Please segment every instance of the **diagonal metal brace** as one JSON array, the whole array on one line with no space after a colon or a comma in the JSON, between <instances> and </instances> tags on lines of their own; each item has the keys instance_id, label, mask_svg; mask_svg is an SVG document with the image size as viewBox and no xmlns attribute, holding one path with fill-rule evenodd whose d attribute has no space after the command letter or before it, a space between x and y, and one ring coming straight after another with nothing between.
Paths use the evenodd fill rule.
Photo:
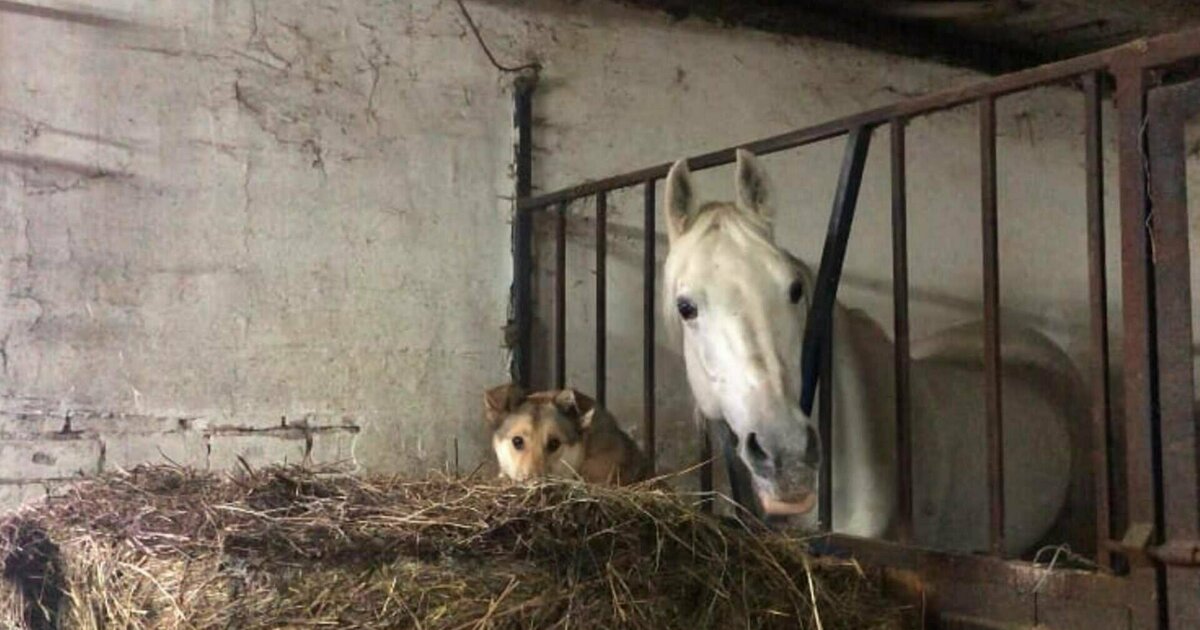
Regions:
<instances>
[{"instance_id":1,"label":"diagonal metal brace","mask_svg":"<svg viewBox=\"0 0 1200 630\"><path fill-rule=\"evenodd\" d=\"M811 416L818 383L823 350L829 346L826 342L831 330L833 309L843 266L873 126L859 126L849 133L813 296L802 346L802 381L800 405L804 414Z\"/></svg>"}]
</instances>

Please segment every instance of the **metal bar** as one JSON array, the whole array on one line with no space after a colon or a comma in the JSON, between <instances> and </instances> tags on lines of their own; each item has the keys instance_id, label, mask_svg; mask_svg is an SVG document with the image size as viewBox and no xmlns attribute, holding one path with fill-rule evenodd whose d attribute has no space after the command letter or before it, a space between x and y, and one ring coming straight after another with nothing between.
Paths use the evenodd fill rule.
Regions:
<instances>
[{"instance_id":1,"label":"metal bar","mask_svg":"<svg viewBox=\"0 0 1200 630\"><path fill-rule=\"evenodd\" d=\"M1061 82L1083 74L1106 69L1116 60L1126 57L1135 57L1142 66L1161 65L1200 54L1200 28L1192 28L1172 34L1128 43L1118 47L1005 75L986 81L915 98L815 125L739 145L761 156L846 134L855 129L878 126L896 118L914 118L973 102L989 96L993 98L1043 85ZM634 186L651 179L664 179L671 166L670 162L566 188L518 201L519 210L530 211L551 206L562 201L586 197L601 192ZM691 170L696 171L734 163L736 146L690 158L688 164Z\"/></svg>"},{"instance_id":2,"label":"metal bar","mask_svg":"<svg viewBox=\"0 0 1200 630\"><path fill-rule=\"evenodd\" d=\"M1146 225L1148 214L1147 191L1142 149L1143 125L1145 118L1145 78L1143 68L1131 62L1117 68L1116 104L1118 112L1118 129L1123 319L1123 357L1125 414L1126 522L1119 523L1119 532L1136 524L1157 528L1155 487L1152 476L1151 432L1154 421L1154 389L1153 297L1151 254Z\"/></svg>"},{"instance_id":3,"label":"metal bar","mask_svg":"<svg viewBox=\"0 0 1200 630\"><path fill-rule=\"evenodd\" d=\"M818 517L820 531L832 531L832 457L833 447L832 423L833 406L832 383L832 343L834 322L831 314L828 326L828 334L824 337L821 355L821 367L818 426L818 430L823 450L818 473L819 484L818 501Z\"/></svg>"},{"instance_id":4,"label":"metal bar","mask_svg":"<svg viewBox=\"0 0 1200 630\"><path fill-rule=\"evenodd\" d=\"M655 181L651 180L644 185L644 203L643 322L643 445L651 470L655 469L656 451L655 382L655 325L656 233L655 222L656 212Z\"/></svg>"},{"instance_id":5,"label":"metal bar","mask_svg":"<svg viewBox=\"0 0 1200 630\"><path fill-rule=\"evenodd\" d=\"M1084 76L1085 107L1086 187L1086 212L1088 243L1091 340L1091 406L1092 418L1091 461L1095 486L1097 561L1102 566L1110 566L1110 553L1105 544L1111 539L1109 461L1108 463L1110 408L1111 397L1108 381L1109 357L1103 181L1101 84L1101 73L1091 73Z\"/></svg>"},{"instance_id":6,"label":"metal bar","mask_svg":"<svg viewBox=\"0 0 1200 630\"><path fill-rule=\"evenodd\" d=\"M1004 521L1003 436L1001 396L998 236L998 209L996 175L996 122L994 97L986 97L979 102L980 130L982 227L985 336L984 344L985 390L989 506L989 529L991 550L994 555L1002 555L1004 548Z\"/></svg>"},{"instance_id":7,"label":"metal bar","mask_svg":"<svg viewBox=\"0 0 1200 630\"><path fill-rule=\"evenodd\" d=\"M566 260L566 215L568 208L568 202L559 203L556 220L555 279L555 327L555 389L564 389L566 380Z\"/></svg>"},{"instance_id":8,"label":"metal bar","mask_svg":"<svg viewBox=\"0 0 1200 630\"><path fill-rule=\"evenodd\" d=\"M831 332L832 313L843 265L872 132L870 126L853 130L848 138L829 222L803 342L801 363L802 383L800 406L803 414L811 416L815 397L825 339ZM828 457L829 446L826 442L823 446ZM826 492L829 488L823 487L819 491Z\"/></svg>"},{"instance_id":9,"label":"metal bar","mask_svg":"<svg viewBox=\"0 0 1200 630\"><path fill-rule=\"evenodd\" d=\"M701 501L703 512L712 513L714 508L711 494L714 488L713 469L712 422L705 418L697 406L693 412L693 419L701 434L699 480L701 494L705 495Z\"/></svg>"},{"instance_id":10,"label":"metal bar","mask_svg":"<svg viewBox=\"0 0 1200 630\"><path fill-rule=\"evenodd\" d=\"M1112 68L1116 81L1115 102L1118 114L1117 125L1121 244L1124 422L1116 443L1123 446L1124 478L1117 491L1124 496L1121 504L1114 503L1115 528L1124 538L1139 530L1149 530L1151 544L1160 541L1161 524L1156 509L1162 497L1154 480L1154 454L1152 437L1155 421L1156 391L1153 284L1150 240L1147 233L1148 201L1143 142L1145 115L1146 72L1140 55L1131 52L1128 58L1117 59ZM1151 588L1154 618L1145 622L1165 626L1167 590L1157 567L1130 566L1129 580L1143 590Z\"/></svg>"},{"instance_id":11,"label":"metal bar","mask_svg":"<svg viewBox=\"0 0 1200 630\"><path fill-rule=\"evenodd\" d=\"M1200 566L1200 540L1172 540L1160 546L1151 548L1147 550L1150 555L1164 564L1171 566L1196 568ZM1194 578L1200 578L1193 570L1191 574ZM1194 598L1191 605L1195 606Z\"/></svg>"},{"instance_id":12,"label":"metal bar","mask_svg":"<svg viewBox=\"0 0 1200 630\"><path fill-rule=\"evenodd\" d=\"M595 315L596 327L595 372L595 399L602 407L606 401L606 347L607 325L607 259L607 193L601 192L596 195L596 231L595 235L596 265L596 311Z\"/></svg>"},{"instance_id":13,"label":"metal bar","mask_svg":"<svg viewBox=\"0 0 1200 630\"><path fill-rule=\"evenodd\" d=\"M532 195L532 95L537 82L529 76L521 76L514 83L514 124L517 134L515 161L516 193L518 208L515 213L513 227L513 277L512 295L515 336L510 342L513 352L511 370L513 380L526 388L530 385L531 353L532 297L532 251L533 229L532 217L528 213L520 211L520 202Z\"/></svg>"},{"instance_id":14,"label":"metal bar","mask_svg":"<svg viewBox=\"0 0 1200 630\"><path fill-rule=\"evenodd\" d=\"M910 359L908 284L906 168L905 131L907 120L895 118L891 123L891 176L893 267L895 379L897 469L896 473L898 518L897 535L900 542L910 542L912 537L912 461Z\"/></svg>"},{"instance_id":15,"label":"metal bar","mask_svg":"<svg viewBox=\"0 0 1200 630\"><path fill-rule=\"evenodd\" d=\"M1193 366L1192 294L1187 195L1187 149L1185 139L1185 122L1200 111L1200 80L1153 90L1148 95L1147 143L1150 167L1151 234L1156 318L1159 426L1158 445L1161 456L1162 515L1163 535L1167 542L1160 550L1160 559L1170 564L1166 569L1167 611L1170 628L1200 628L1200 573L1193 568L1200 564L1200 465L1200 432L1197 428L1194 405Z\"/></svg>"}]
</instances>

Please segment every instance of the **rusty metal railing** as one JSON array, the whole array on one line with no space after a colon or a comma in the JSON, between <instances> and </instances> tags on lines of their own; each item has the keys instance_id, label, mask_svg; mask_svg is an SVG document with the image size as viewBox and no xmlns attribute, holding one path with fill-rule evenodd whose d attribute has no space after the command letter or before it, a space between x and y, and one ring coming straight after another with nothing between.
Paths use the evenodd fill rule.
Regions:
<instances>
[{"instance_id":1,"label":"rusty metal railing","mask_svg":"<svg viewBox=\"0 0 1200 630\"><path fill-rule=\"evenodd\" d=\"M1200 58L1200 29L1163 36L901 102L690 158L693 172L733 163L739 146L761 155L787 150L847 135L847 147L816 286L830 288L815 300L805 341L805 370L818 372L821 388L829 387L828 340L832 309L870 134L880 125L890 127L891 151L897 466L900 543L912 541L912 461L908 294L905 126L911 119L956 107L975 104L979 112L984 301L985 393L991 550L998 556L1003 546L1004 494L999 312L998 193L996 183L996 100L1010 94L1052 84L1078 82L1083 87L1086 199L1081 203L1087 226L1090 313L1091 471L1095 481L1097 560L1104 567L1131 568L1130 583L1157 584L1162 622L1178 627L1200 613L1200 571L1156 579L1138 559L1176 566L1200 563L1200 511L1195 483L1200 442L1192 416L1190 292L1181 113L1200 111L1200 87L1178 88L1147 100L1170 67ZM654 378L655 185L671 167L666 163L530 197L528 182L518 187L516 230L531 231L516 241L527 244L532 237L531 213L555 212L554 367L555 383L563 385L565 364L565 225L567 203L594 197L596 201L596 395L603 403L606 390L606 196L614 190L644 186L644 433L648 454L654 456L655 429ZM1124 423L1112 422L1105 265L1101 96L1109 79L1115 84L1120 194ZM514 249L516 312L520 357L528 358L532 257L528 248ZM830 526L830 470L826 464L821 473L821 523ZM832 404L827 394L820 397L819 423L824 444L830 444ZM1172 178L1152 198L1147 178ZM1156 141L1161 160L1147 154L1147 128ZM1162 218L1151 215L1152 204L1171 212ZM1176 448L1164 462L1162 440ZM531 106L518 92L518 109ZM527 109L517 120L532 121ZM1159 235L1168 226L1176 231Z\"/></svg>"}]
</instances>

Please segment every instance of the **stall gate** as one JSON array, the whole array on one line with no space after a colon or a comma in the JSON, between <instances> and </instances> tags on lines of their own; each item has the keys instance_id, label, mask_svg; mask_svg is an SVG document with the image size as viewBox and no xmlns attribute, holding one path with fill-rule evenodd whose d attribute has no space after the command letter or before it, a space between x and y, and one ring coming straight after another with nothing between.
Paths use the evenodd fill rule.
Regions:
<instances>
[{"instance_id":1,"label":"stall gate","mask_svg":"<svg viewBox=\"0 0 1200 630\"><path fill-rule=\"evenodd\" d=\"M821 261L804 352L809 363L824 347L871 134L883 126L891 135L895 366L900 527L897 541L865 540L829 533L827 543L882 569L887 587L917 603L928 626L951 628L1200 628L1200 438L1194 408L1190 280L1184 126L1200 109L1200 29L1150 39L833 120L741 145L761 156L846 135L847 144ZM1096 490L1097 571L1049 570L998 555L961 555L909 546L912 519L905 162L905 125L911 118L966 105L978 109L980 143L987 442L992 547L997 550L1004 513L1000 386L995 102L1005 95L1060 82L1081 85L1086 151L1086 200L1090 304L1091 468ZM515 378L528 386L530 367L534 215L553 213L556 226L553 329L554 376L561 387L565 369L565 216L568 203L593 198L596 215L596 398L605 401L606 201L610 191L641 186L644 191L645 234L655 234L655 187L671 166L664 164L536 196L531 195L533 81L522 79L516 84L517 212L514 227L513 337ZM1117 111L1124 402L1123 423L1110 424L1109 364L1100 105L1103 92L1111 85ZM644 436L647 453L655 453L654 356L655 238L647 237L644 254ZM733 163L736 146L688 159L693 171ZM821 523L829 524L829 457L823 458ZM819 416L824 445L830 443L830 396L822 396ZM829 386L828 361L820 368L822 389ZM710 467L700 475L702 488L711 489Z\"/></svg>"}]
</instances>

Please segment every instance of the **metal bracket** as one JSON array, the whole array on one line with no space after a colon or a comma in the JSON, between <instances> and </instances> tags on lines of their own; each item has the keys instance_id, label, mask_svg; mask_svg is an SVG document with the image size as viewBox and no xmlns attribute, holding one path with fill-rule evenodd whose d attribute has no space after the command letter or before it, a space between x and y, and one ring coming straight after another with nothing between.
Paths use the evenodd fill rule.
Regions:
<instances>
[{"instance_id":1,"label":"metal bracket","mask_svg":"<svg viewBox=\"0 0 1200 630\"><path fill-rule=\"evenodd\" d=\"M1174 540L1157 547L1153 547L1148 550L1151 556L1165 565L1176 567L1189 567L1200 568L1200 541L1192 540Z\"/></svg>"},{"instance_id":2,"label":"metal bracket","mask_svg":"<svg viewBox=\"0 0 1200 630\"><path fill-rule=\"evenodd\" d=\"M1150 545L1154 532L1153 524L1141 522L1132 524L1121 541L1109 541L1108 548L1127 557L1131 563L1146 565L1156 562L1173 567L1200 567L1200 540L1173 540L1160 545Z\"/></svg>"}]
</instances>

